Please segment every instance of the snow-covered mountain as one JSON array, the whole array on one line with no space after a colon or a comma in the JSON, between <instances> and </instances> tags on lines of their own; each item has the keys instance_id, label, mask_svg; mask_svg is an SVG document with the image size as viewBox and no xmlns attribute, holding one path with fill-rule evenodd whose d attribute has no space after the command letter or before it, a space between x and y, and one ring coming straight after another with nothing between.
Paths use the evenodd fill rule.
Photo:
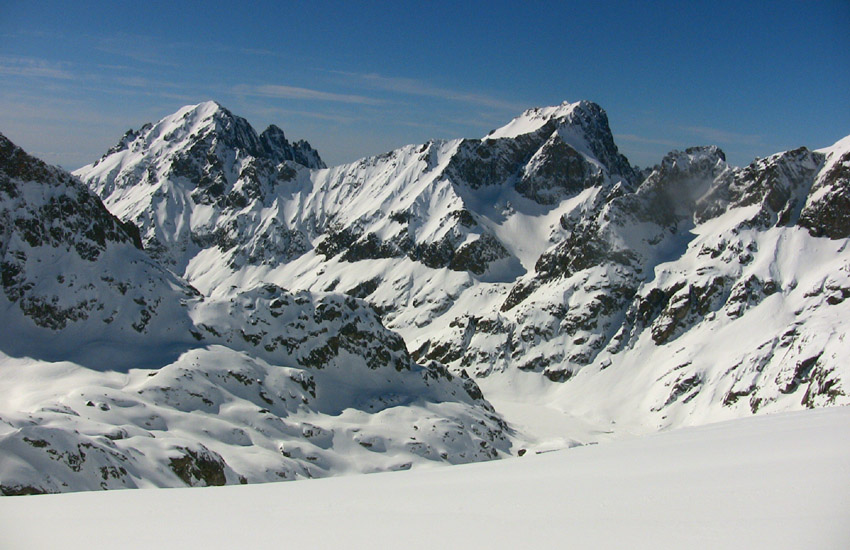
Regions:
<instances>
[{"instance_id":1,"label":"snow-covered mountain","mask_svg":"<svg viewBox=\"0 0 850 550\"><path fill-rule=\"evenodd\" d=\"M91 165L77 172L121 218L138 223L144 236L162 233L178 218L194 237L196 255L174 255L172 265L185 266L182 275L206 296L229 296L247 284L274 283L288 288L346 293L371 301L387 325L403 336L416 359L439 361L457 373L465 371L499 391L523 373L537 373L564 385L555 391L574 404L573 390L612 381L632 392L632 398L618 401L646 426L677 425L692 416L729 415L845 402L844 298L850 295L850 258L847 254L850 141L819 152L803 148L756 161L742 169L729 166L718 147L698 147L670 153L655 168L638 173L617 150L604 109L587 101L530 110L481 139L428 142L326 170L297 169L284 178L270 172L255 185L266 192L229 206L215 206L197 196L199 175L167 176L175 189L182 181L183 195L164 196L155 216L149 205L115 188L116 174ZM141 148L121 174L137 173L140 165L170 175L181 153L165 157ZM611 390L585 391L588 409L600 408ZM254 180L234 172L225 185L238 190ZM221 111L216 104L200 104L187 112ZM122 175L122 189L137 186ZM116 162L108 155L100 164Z\"/></svg>"},{"instance_id":2,"label":"snow-covered mountain","mask_svg":"<svg viewBox=\"0 0 850 550\"><path fill-rule=\"evenodd\" d=\"M188 260L210 245L225 247L239 244L239 250L229 260L236 265L272 257L286 259L303 251L305 245L296 233L289 233L286 228L264 227L265 240L261 242L250 239L262 220L262 207L276 182L295 178L299 170L325 168L324 164L316 151L305 141L290 143L278 127L271 126L258 135L245 119L234 115L216 102L208 102L190 107L186 107L154 124L146 124L139 131L130 130L100 160L82 169L96 194L109 199L108 207L120 217L132 219L143 231L142 238L146 250L158 260L183 271Z\"/></svg>"},{"instance_id":3,"label":"snow-covered mountain","mask_svg":"<svg viewBox=\"0 0 850 550\"><path fill-rule=\"evenodd\" d=\"M427 460L456 463L610 439L622 433L642 433L765 412L847 404L849 344L845 341L850 296L850 137L817 152L802 148L755 161L745 168L729 166L722 151L709 145L669 153L657 167L638 171L617 151L604 109L588 101L529 110L481 139L434 141L328 169L306 142L289 143L275 127L260 134L214 101L184 108L161 121L130 132L99 161L74 172L118 220L81 189L76 179L45 167L50 176L21 175L7 167L4 220L24 215L30 222L4 222L4 284L8 315L20 336L6 337L2 389L22 396L0 410L0 458L58 461L57 456L83 456L83 434L125 453L128 473L106 486L250 481L397 468ZM88 242L86 221L51 245L25 243L27 227L45 226L35 231L52 236L56 217L39 213L43 199L13 202L26 189L59 179L113 229L92 260L75 251L76 242ZM45 482L38 469L5 459L0 478L41 490L96 487L92 470ZM23 292L62 312L74 305L63 326L39 325ZM25 431L55 429L57 441Z\"/></svg>"},{"instance_id":4,"label":"snow-covered mountain","mask_svg":"<svg viewBox=\"0 0 850 550\"><path fill-rule=\"evenodd\" d=\"M509 453L506 427L472 380L453 377L443 366L414 364L400 336L385 329L373 309L354 297L289 291L272 284L243 288L225 300L207 299L143 252L137 228L116 219L78 179L31 157L0 135L0 247L2 271L0 358L0 486L3 495L146 486L214 485L312 477L348 471L363 472L409 468L413 463L429 461L453 463L486 460Z\"/></svg>"}]
</instances>

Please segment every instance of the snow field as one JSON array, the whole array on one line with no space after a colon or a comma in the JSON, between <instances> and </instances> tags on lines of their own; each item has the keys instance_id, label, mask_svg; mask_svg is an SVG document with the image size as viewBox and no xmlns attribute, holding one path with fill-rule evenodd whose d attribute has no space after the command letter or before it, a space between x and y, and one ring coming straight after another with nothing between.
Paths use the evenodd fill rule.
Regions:
<instances>
[{"instance_id":1,"label":"snow field","mask_svg":"<svg viewBox=\"0 0 850 550\"><path fill-rule=\"evenodd\" d=\"M7 549L88 549L99 542L129 548L279 548L283 545L317 548L615 548L844 549L850 540L850 407L834 408L754 417L613 442L481 464L296 482L213 488L95 492L0 499L0 528Z\"/></svg>"}]
</instances>

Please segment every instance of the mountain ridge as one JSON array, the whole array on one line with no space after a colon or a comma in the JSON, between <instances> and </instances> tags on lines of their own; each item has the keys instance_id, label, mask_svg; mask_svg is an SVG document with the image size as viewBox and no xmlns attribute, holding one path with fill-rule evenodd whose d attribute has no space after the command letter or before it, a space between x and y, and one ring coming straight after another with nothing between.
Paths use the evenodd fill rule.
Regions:
<instances>
[{"instance_id":1,"label":"mountain ridge","mask_svg":"<svg viewBox=\"0 0 850 550\"><path fill-rule=\"evenodd\" d=\"M739 170L727 165L722 151L711 146L670 153L642 179L618 151L603 108L584 101L528 110L481 140L462 139L412 146L320 172L302 172L276 200L278 225L301 237L298 252L277 265L273 257L259 269L246 265L233 271L290 285L294 264L317 266L367 265L381 262L397 275L365 275L340 288L344 277L310 276L298 268L296 287L349 292L368 298L409 341L417 358L443 361L458 368L489 362L490 368L474 370L483 375L500 360L535 372L554 362L573 364L568 370L547 371L553 380L562 380L595 359L603 348L617 349L612 339L627 316L630 302L654 266L672 254L681 254L690 229L728 211L759 203L762 209L749 223L765 229L773 224L799 221L814 233L828 229L800 214L823 156L803 150L778 154ZM515 317L504 322L494 318L486 323L508 340L489 352L456 346L474 337L464 314L449 318L458 296L478 287L504 296L501 303L483 306ZM595 270L607 295L599 301L581 291L586 298L565 308L557 303L539 304L539 312L513 310L536 293L549 303L553 285L562 285L567 297L581 289L566 279ZM530 362L535 346L565 331L581 343L571 354L548 352ZM228 274L194 276L188 270L185 275L207 294L225 286ZM425 274L443 270L452 281L444 292L429 290ZM422 338L427 325L437 325L445 336ZM538 235L531 247L528 234L513 231L520 225ZM385 287L408 288L402 295ZM410 300L411 290L423 298Z\"/></svg>"}]
</instances>

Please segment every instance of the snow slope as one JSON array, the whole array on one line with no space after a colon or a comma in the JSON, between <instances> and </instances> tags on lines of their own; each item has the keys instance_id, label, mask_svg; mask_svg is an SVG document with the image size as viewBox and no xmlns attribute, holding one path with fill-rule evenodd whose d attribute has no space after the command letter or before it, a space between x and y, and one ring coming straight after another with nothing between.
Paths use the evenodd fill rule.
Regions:
<instances>
[{"instance_id":1,"label":"snow slope","mask_svg":"<svg viewBox=\"0 0 850 550\"><path fill-rule=\"evenodd\" d=\"M850 543L850 408L838 408L762 416L609 443L480 464L279 484L198 489L121 491L0 499L0 528L7 549L88 548L102 540L126 548L278 548L282 545L316 548L613 548L844 549Z\"/></svg>"}]
</instances>

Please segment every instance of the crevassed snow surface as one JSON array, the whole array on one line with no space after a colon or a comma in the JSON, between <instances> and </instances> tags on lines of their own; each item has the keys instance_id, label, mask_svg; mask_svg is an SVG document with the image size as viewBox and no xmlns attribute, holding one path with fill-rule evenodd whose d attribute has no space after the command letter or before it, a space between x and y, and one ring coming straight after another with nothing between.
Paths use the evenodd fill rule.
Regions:
<instances>
[{"instance_id":1,"label":"crevassed snow surface","mask_svg":"<svg viewBox=\"0 0 850 550\"><path fill-rule=\"evenodd\" d=\"M850 539L850 407L833 408L756 417L491 463L296 482L214 488L119 491L36 496L0 500L0 530L4 549L40 548L87 549L100 543L128 548L279 548L286 545L319 548L745 548L848 548Z\"/></svg>"}]
</instances>

